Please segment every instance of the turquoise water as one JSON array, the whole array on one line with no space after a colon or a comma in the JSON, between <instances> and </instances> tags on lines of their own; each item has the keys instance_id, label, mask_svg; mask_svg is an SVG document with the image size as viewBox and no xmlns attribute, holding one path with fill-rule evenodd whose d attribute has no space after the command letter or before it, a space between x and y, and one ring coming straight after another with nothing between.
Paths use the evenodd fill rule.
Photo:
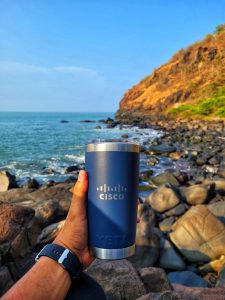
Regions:
<instances>
[{"instance_id":1,"label":"turquoise water","mask_svg":"<svg viewBox=\"0 0 225 300\"><path fill-rule=\"evenodd\" d=\"M105 124L99 123L98 120L109 117L114 118L113 113L30 113L0 112L0 169L6 169L17 176L17 179L24 180L27 176L35 178L42 182L51 179L58 181L64 180L69 176L65 172L66 167L80 163L84 163L84 155L85 143L91 139L100 138L120 138L122 134L128 134L130 139L139 141L141 143L158 135L156 131L150 129L126 128L121 130L118 126L112 129L107 129ZM83 123L79 121L86 119L97 121L94 123ZM68 123L60 123L61 119L69 121ZM103 129L95 129L96 125L100 125ZM141 167L144 168L144 161Z\"/></svg>"}]
</instances>

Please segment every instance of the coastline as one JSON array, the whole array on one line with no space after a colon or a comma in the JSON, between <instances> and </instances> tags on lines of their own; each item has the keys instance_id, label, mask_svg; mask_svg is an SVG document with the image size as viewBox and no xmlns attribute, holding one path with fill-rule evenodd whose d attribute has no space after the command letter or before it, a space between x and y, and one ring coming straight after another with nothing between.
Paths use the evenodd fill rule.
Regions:
<instances>
[{"instance_id":1,"label":"coastline","mask_svg":"<svg viewBox=\"0 0 225 300\"><path fill-rule=\"evenodd\" d=\"M136 255L128 260L136 270L154 267L165 271L163 277L165 281L169 278L174 290L178 280L188 272L188 284L193 287L188 291L193 294L195 288L202 288L211 287L211 291L219 292L216 287L222 287L220 274L225 264L224 254L225 236L225 170L224 166L225 152L225 137L224 124L220 122L211 123L195 121L189 122L185 121L181 122L175 120L170 122L157 121L151 124L151 128L161 131L161 135L153 140L146 139L141 146L141 155L145 157L144 164L149 164L139 174L141 194L138 215L141 220L137 227ZM38 251L45 244L52 241L57 233L61 229L69 207L71 196L71 190L80 167L72 169L71 176L64 182L49 182L40 186L35 186L34 182L28 182L24 187L10 189L0 193L0 211L2 206L15 210L22 207L30 217L23 220L22 231L11 227L12 234L10 242L3 237L0 246L1 264L9 268L11 284L19 278L27 269L21 265L28 263L32 252ZM128 121L110 121L110 126L139 126L140 130L149 126L144 120ZM216 249L214 253L205 253L201 246L202 242ZM179 232L183 226L189 234L187 245ZM211 227L218 238L216 246L210 236ZM187 246L192 247L196 253L190 255L182 249ZM101 263L93 266L99 273L107 264ZM196 235L199 242L192 240L191 235ZM194 283L190 284L192 276L197 276ZM163 170L156 166L164 164ZM185 287L184 280L178 283ZM192 224L191 219L199 221ZM204 227L206 221L210 227ZM166 287L171 291L170 284ZM203 226L205 231L202 236ZM187 218L188 214L192 218ZM3 248L8 250L1 251ZM92 268L89 272L92 274Z\"/></svg>"}]
</instances>

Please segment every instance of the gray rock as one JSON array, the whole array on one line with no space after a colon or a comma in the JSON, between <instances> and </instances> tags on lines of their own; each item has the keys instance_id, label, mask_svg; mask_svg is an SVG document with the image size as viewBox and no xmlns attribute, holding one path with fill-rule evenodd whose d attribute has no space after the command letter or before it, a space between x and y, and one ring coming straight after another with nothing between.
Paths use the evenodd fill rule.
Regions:
<instances>
[{"instance_id":1,"label":"gray rock","mask_svg":"<svg viewBox=\"0 0 225 300\"><path fill-rule=\"evenodd\" d=\"M168 278L171 284L174 283L179 284L190 287L204 287L204 288L208 286L206 281L199 276L193 272L189 271L182 271L180 272L172 272L168 274Z\"/></svg>"},{"instance_id":2,"label":"gray rock","mask_svg":"<svg viewBox=\"0 0 225 300\"><path fill-rule=\"evenodd\" d=\"M150 194L146 200L146 204L147 203L154 209L159 212L164 212L174 207L179 204L180 200L178 195L174 188L170 185L169 184L165 184L161 186L157 189L157 190Z\"/></svg>"},{"instance_id":3,"label":"gray rock","mask_svg":"<svg viewBox=\"0 0 225 300\"><path fill-rule=\"evenodd\" d=\"M180 185L178 181L175 177L174 175L167 171L164 171L164 172L151 178L149 182L154 186L156 187L164 184L168 183L174 186L178 186Z\"/></svg>"},{"instance_id":4,"label":"gray rock","mask_svg":"<svg viewBox=\"0 0 225 300\"><path fill-rule=\"evenodd\" d=\"M66 168L65 172L66 174L69 173L80 170L80 166L76 165L72 165L74 166L70 166Z\"/></svg>"},{"instance_id":5,"label":"gray rock","mask_svg":"<svg viewBox=\"0 0 225 300\"><path fill-rule=\"evenodd\" d=\"M39 184L37 180L35 179L33 179L29 178L23 185L22 187L25 189L37 189L39 188Z\"/></svg>"},{"instance_id":6,"label":"gray rock","mask_svg":"<svg viewBox=\"0 0 225 300\"><path fill-rule=\"evenodd\" d=\"M225 201L219 201L221 202L217 202L212 204L207 205L207 207L215 216L219 218L219 220L223 222L225 225Z\"/></svg>"},{"instance_id":7,"label":"gray rock","mask_svg":"<svg viewBox=\"0 0 225 300\"><path fill-rule=\"evenodd\" d=\"M122 133L121 138L128 138L129 137L128 134L123 134Z\"/></svg>"},{"instance_id":8,"label":"gray rock","mask_svg":"<svg viewBox=\"0 0 225 300\"><path fill-rule=\"evenodd\" d=\"M160 162L160 158L159 160L156 156L152 156L148 157L148 158L146 162L146 165L149 166L153 166L159 163Z\"/></svg>"},{"instance_id":9,"label":"gray rock","mask_svg":"<svg viewBox=\"0 0 225 300\"><path fill-rule=\"evenodd\" d=\"M176 270L180 271L185 269L186 266L184 261L183 259L177 252L169 241L163 238L161 238L160 243L161 249L160 253L159 266L163 268L172 270Z\"/></svg>"},{"instance_id":10,"label":"gray rock","mask_svg":"<svg viewBox=\"0 0 225 300\"><path fill-rule=\"evenodd\" d=\"M148 181L150 178L150 177L153 173L153 171L151 170L145 170L147 171L140 172L139 175L139 179L144 181Z\"/></svg>"},{"instance_id":11,"label":"gray rock","mask_svg":"<svg viewBox=\"0 0 225 300\"><path fill-rule=\"evenodd\" d=\"M214 197L215 193L215 185L214 183L206 185L207 184L203 184L195 185L185 188L181 189L181 193L184 196L188 204L193 205L202 204L207 202Z\"/></svg>"},{"instance_id":12,"label":"gray rock","mask_svg":"<svg viewBox=\"0 0 225 300\"><path fill-rule=\"evenodd\" d=\"M125 260L126 259L121 260L109 261L100 260L96 259L86 271L89 275L93 277L102 287L105 293L108 300L134 300L141 296L146 294L146 290L143 283L138 276L135 270L129 261Z\"/></svg>"},{"instance_id":13,"label":"gray rock","mask_svg":"<svg viewBox=\"0 0 225 300\"><path fill-rule=\"evenodd\" d=\"M65 220L62 220L62 221L52 224L44 228L40 234L39 235L37 239L37 244L44 244L52 242L63 227L65 223Z\"/></svg>"},{"instance_id":14,"label":"gray rock","mask_svg":"<svg viewBox=\"0 0 225 300\"><path fill-rule=\"evenodd\" d=\"M11 277L9 270L6 266L2 266L1 268L0 266L0 296L2 296L14 283L14 282Z\"/></svg>"},{"instance_id":15,"label":"gray rock","mask_svg":"<svg viewBox=\"0 0 225 300\"><path fill-rule=\"evenodd\" d=\"M165 216L179 216L183 215L186 211L188 207L186 204L182 203L179 204L173 208L165 212Z\"/></svg>"},{"instance_id":16,"label":"gray rock","mask_svg":"<svg viewBox=\"0 0 225 300\"><path fill-rule=\"evenodd\" d=\"M159 223L159 227L161 231L166 232L170 231L171 229L172 224L174 223L176 219L174 218L176 217L173 216L166 218L162 221Z\"/></svg>"},{"instance_id":17,"label":"gray rock","mask_svg":"<svg viewBox=\"0 0 225 300\"><path fill-rule=\"evenodd\" d=\"M146 222L152 226L153 227L155 226L156 222L156 217L155 213L147 203L142 203L138 204L138 216L142 221Z\"/></svg>"},{"instance_id":18,"label":"gray rock","mask_svg":"<svg viewBox=\"0 0 225 300\"><path fill-rule=\"evenodd\" d=\"M149 147L149 151L150 151L154 154L160 154L171 153L176 151L176 148L174 146L164 145L152 145Z\"/></svg>"},{"instance_id":19,"label":"gray rock","mask_svg":"<svg viewBox=\"0 0 225 300\"><path fill-rule=\"evenodd\" d=\"M160 268L150 267L146 268L143 268L138 270L140 277L145 286L146 290L149 292L155 292L153 293L161 292L172 289L171 285L164 270Z\"/></svg>"},{"instance_id":20,"label":"gray rock","mask_svg":"<svg viewBox=\"0 0 225 300\"><path fill-rule=\"evenodd\" d=\"M0 171L0 192L4 192L12 188L14 188L18 187L15 179L15 176L10 174L8 171Z\"/></svg>"},{"instance_id":21,"label":"gray rock","mask_svg":"<svg viewBox=\"0 0 225 300\"><path fill-rule=\"evenodd\" d=\"M159 240L157 236L153 233L152 226L151 224L142 220L137 224L136 239L136 246L135 255L127 259L138 269L139 268L149 267L153 266L156 262L159 256Z\"/></svg>"},{"instance_id":22,"label":"gray rock","mask_svg":"<svg viewBox=\"0 0 225 300\"><path fill-rule=\"evenodd\" d=\"M216 283L216 287L220 287L225 288L225 265L224 267L219 274L219 277Z\"/></svg>"},{"instance_id":23,"label":"gray rock","mask_svg":"<svg viewBox=\"0 0 225 300\"><path fill-rule=\"evenodd\" d=\"M225 253L225 228L224 224L220 221L208 210L206 206L202 205L198 205L190 208L172 227L173 232L170 233L170 239L176 246L183 255L191 262L207 262L216 259Z\"/></svg>"}]
</instances>

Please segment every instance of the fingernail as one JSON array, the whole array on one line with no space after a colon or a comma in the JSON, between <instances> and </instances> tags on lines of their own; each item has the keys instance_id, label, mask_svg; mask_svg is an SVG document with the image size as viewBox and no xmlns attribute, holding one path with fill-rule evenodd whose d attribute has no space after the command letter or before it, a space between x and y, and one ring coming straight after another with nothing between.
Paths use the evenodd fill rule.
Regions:
<instances>
[{"instance_id":1,"label":"fingernail","mask_svg":"<svg viewBox=\"0 0 225 300\"><path fill-rule=\"evenodd\" d=\"M84 180L85 176L86 175L84 170L81 170L79 173L78 177L78 181L81 182Z\"/></svg>"}]
</instances>

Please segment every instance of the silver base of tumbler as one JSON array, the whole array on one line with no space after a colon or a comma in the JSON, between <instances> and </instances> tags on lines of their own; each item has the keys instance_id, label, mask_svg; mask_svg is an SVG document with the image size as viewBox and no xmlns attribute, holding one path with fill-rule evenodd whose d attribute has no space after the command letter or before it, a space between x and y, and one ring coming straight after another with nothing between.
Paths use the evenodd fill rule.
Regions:
<instances>
[{"instance_id":1,"label":"silver base of tumbler","mask_svg":"<svg viewBox=\"0 0 225 300\"><path fill-rule=\"evenodd\" d=\"M135 254L135 245L133 245L131 246L126 248L114 249L104 249L102 248L92 247L93 252L95 257L100 259L104 259L113 260L122 259L131 256Z\"/></svg>"}]
</instances>

